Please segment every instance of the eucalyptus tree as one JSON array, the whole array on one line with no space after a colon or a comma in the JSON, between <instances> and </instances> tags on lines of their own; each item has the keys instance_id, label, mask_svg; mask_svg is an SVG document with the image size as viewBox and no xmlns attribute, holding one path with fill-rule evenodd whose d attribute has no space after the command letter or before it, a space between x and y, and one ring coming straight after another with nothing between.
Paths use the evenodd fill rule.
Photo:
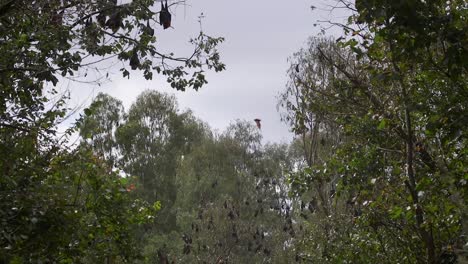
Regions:
<instances>
[{"instance_id":1,"label":"eucalyptus tree","mask_svg":"<svg viewBox=\"0 0 468 264\"><path fill-rule=\"evenodd\" d=\"M169 255L182 262L203 263L214 263L225 262L244 263L248 262L259 263L265 262L284 263L294 260L291 238L296 234L292 226L291 209L287 193L288 189L283 172L289 170L288 147L284 145L275 145L261 146L261 134L254 125L244 122L236 122L220 135L209 135L187 155L181 161L177 174L178 192L176 206L178 212L177 221L182 235L178 243L167 249Z\"/></svg>"},{"instance_id":2,"label":"eucalyptus tree","mask_svg":"<svg viewBox=\"0 0 468 264\"><path fill-rule=\"evenodd\" d=\"M85 143L92 146L94 153L108 162L110 166L114 167L118 166L118 162L120 158L121 154L116 138L116 131L123 124L126 117L125 110L121 101L108 95L101 93L99 93L88 108L85 110L88 114L83 120L79 132L82 139L85 139Z\"/></svg>"},{"instance_id":3,"label":"eucalyptus tree","mask_svg":"<svg viewBox=\"0 0 468 264\"><path fill-rule=\"evenodd\" d=\"M141 192L147 200L160 200L163 204L163 210L170 209L176 198L175 174L179 159L190 149L192 144L203 135L203 128L196 123L197 121L189 112L179 113L175 97L153 91L146 91L139 96L128 112L128 117L126 121L117 131L117 139L122 152L121 163L126 172L137 177L141 187ZM173 225L175 221L166 215L166 222L167 226Z\"/></svg>"},{"instance_id":4,"label":"eucalyptus tree","mask_svg":"<svg viewBox=\"0 0 468 264\"><path fill-rule=\"evenodd\" d=\"M85 140L84 144L89 145L97 155L101 155L115 168L119 168L130 177L136 178L137 192L143 198L149 201L161 201L163 205L163 215L168 218L160 226L170 226L174 221L170 220L169 213L172 204L176 198L175 182L176 168L180 159L191 150L192 146L204 136L204 125L195 118L190 111L180 112L174 96L148 90L142 93L131 106L128 112L125 112L120 101L107 95L101 94L96 97L89 109L91 114L84 119L80 132L82 136L89 135L91 140Z\"/></svg>"},{"instance_id":5,"label":"eucalyptus tree","mask_svg":"<svg viewBox=\"0 0 468 264\"><path fill-rule=\"evenodd\" d=\"M341 119L353 111L359 111L359 108L351 109L346 108L347 97L338 97L338 92L346 92L346 85L345 76L326 61L321 59L320 52L327 53L335 62L352 71L357 72L355 57L351 52L346 52L338 47L331 38L309 38L308 46L295 53L290 59L289 79L286 89L280 96L278 105L281 109L282 120L290 125L296 136L292 143L291 148L295 153L290 161L295 164L289 175L289 182L294 203L296 221L302 230L296 244L299 259L315 262L325 262L333 249L339 242L342 236L346 236L347 219L352 218L350 210L345 207L346 197L337 197L336 192L340 176L330 161L338 147L349 140L340 128L337 119ZM331 101L343 104L342 108L331 108L326 104Z\"/></svg>"},{"instance_id":6,"label":"eucalyptus tree","mask_svg":"<svg viewBox=\"0 0 468 264\"><path fill-rule=\"evenodd\" d=\"M356 0L356 8L347 25L341 25L346 33L333 50L326 49L321 45L312 46L310 54L300 66L322 64L327 65L330 78L325 90L320 89L324 83L319 80L304 85L304 89L309 89L307 113L322 114L334 123L339 132L346 137L333 152L322 170L303 170L304 177L297 183L312 191L315 185L306 181L315 177L339 176L338 195L348 200L349 205L356 214L348 223L347 235L341 237L342 243L323 258L332 262L366 263L376 261L415 263L453 262L459 257L466 237L466 181L462 167L466 164L466 142L464 138L467 129L460 126L466 118L466 66L459 58L466 56L466 32L462 29L466 23L463 1L442 2L438 1L408 1L404 3ZM294 114L295 128L299 130L303 115ZM306 73L315 77L317 71ZM350 56L356 61L349 61Z\"/></svg>"}]
</instances>

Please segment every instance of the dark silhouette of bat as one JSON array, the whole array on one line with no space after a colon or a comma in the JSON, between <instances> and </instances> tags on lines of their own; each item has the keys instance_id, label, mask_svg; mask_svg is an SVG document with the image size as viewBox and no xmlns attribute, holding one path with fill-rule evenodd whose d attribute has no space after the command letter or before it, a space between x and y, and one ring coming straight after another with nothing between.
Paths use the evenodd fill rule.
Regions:
<instances>
[{"instance_id":1,"label":"dark silhouette of bat","mask_svg":"<svg viewBox=\"0 0 468 264\"><path fill-rule=\"evenodd\" d=\"M151 36L154 36L154 29L150 26L149 21L148 19L145 29L144 27L144 33L145 33Z\"/></svg>"},{"instance_id":2,"label":"dark silhouette of bat","mask_svg":"<svg viewBox=\"0 0 468 264\"><path fill-rule=\"evenodd\" d=\"M261 130L261 119L255 118L257 119L254 119L255 122L259 130L260 128Z\"/></svg>"},{"instance_id":3,"label":"dark silhouette of bat","mask_svg":"<svg viewBox=\"0 0 468 264\"><path fill-rule=\"evenodd\" d=\"M116 10L109 18L105 24L107 27L111 28L111 29L114 33L124 26L123 23L122 19L122 15L121 10Z\"/></svg>"},{"instance_id":4,"label":"dark silhouette of bat","mask_svg":"<svg viewBox=\"0 0 468 264\"><path fill-rule=\"evenodd\" d=\"M436 166L436 164L435 162L427 150L423 143L418 141L418 142L415 143L415 152L420 155L419 156L423 163L433 170L435 170Z\"/></svg>"},{"instance_id":5,"label":"dark silhouette of bat","mask_svg":"<svg viewBox=\"0 0 468 264\"><path fill-rule=\"evenodd\" d=\"M159 18L160 22L160 25L162 25L164 29L171 27L171 14L169 11L168 7L167 0L166 1L165 6L162 0L161 3L161 9Z\"/></svg>"}]
</instances>

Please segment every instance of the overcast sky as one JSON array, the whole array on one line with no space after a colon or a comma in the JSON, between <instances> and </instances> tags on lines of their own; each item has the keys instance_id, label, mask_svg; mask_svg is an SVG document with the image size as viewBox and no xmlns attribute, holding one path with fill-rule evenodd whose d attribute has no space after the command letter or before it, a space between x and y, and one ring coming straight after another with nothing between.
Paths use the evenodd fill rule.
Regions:
<instances>
[{"instance_id":1,"label":"overcast sky","mask_svg":"<svg viewBox=\"0 0 468 264\"><path fill-rule=\"evenodd\" d=\"M275 142L288 141L293 137L287 126L281 122L276 106L279 93L284 90L287 79L286 72L288 67L287 58L304 46L308 37L319 35L319 28L312 25L318 20L339 19L336 13L325 12L326 4L334 1L301 0L187 0L187 5L172 8L173 18L173 28L165 30L157 26L156 34L160 47L168 52L173 51L179 56L190 53L189 38L197 36L200 26L198 22L199 17L203 12L202 28L207 35L225 37L225 42L221 44L220 49L222 60L227 66L227 70L219 73L207 72L207 79L209 83L197 92L193 91L178 92L170 88L163 78L158 77L151 81L146 81L138 74L132 74L130 80L121 78L118 68L110 73L111 81L101 86L67 83L66 85L72 92L72 105L88 104L98 92L105 92L122 100L127 108L144 89L152 89L175 94L181 109L191 108L196 116L208 123L212 128L221 131L236 119L252 120L256 118L262 119L262 133L265 141ZM319 7L312 11L311 6Z\"/></svg>"}]
</instances>

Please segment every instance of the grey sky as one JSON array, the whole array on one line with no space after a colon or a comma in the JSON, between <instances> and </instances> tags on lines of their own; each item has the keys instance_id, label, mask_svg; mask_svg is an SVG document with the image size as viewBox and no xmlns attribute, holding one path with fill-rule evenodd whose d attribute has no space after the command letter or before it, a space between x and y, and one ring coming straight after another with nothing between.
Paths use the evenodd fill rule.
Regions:
<instances>
[{"instance_id":1,"label":"grey sky","mask_svg":"<svg viewBox=\"0 0 468 264\"><path fill-rule=\"evenodd\" d=\"M76 83L67 84L73 94L72 104L88 104L93 96L102 91L121 99L127 108L144 89L152 89L176 94L181 109L191 108L196 116L209 123L212 128L221 131L230 123L237 119L252 120L256 118L262 119L262 133L266 141L289 141L293 136L281 121L276 107L278 94L283 90L287 80L286 71L288 67L287 58L303 46L308 37L319 34L319 28L312 26L317 20L330 19L331 13L318 9L312 11L310 6L324 7L324 1L310 0L289 0L285 1L273 0L187 0L187 6L179 6L172 9L173 17L173 28L164 31L157 26L156 34L161 50L172 51L179 55L190 52L189 38L197 35L200 27L198 20L199 14L204 13L202 25L204 32L209 35L225 37L225 41L220 47L222 60L227 66L227 70L220 73L209 72L206 77L210 83L197 92L193 91L178 92L170 88L163 78L157 77L151 81L146 81L138 74L132 73L130 80L121 78L118 69L110 73L112 81L102 86L86 86Z\"/></svg>"}]
</instances>

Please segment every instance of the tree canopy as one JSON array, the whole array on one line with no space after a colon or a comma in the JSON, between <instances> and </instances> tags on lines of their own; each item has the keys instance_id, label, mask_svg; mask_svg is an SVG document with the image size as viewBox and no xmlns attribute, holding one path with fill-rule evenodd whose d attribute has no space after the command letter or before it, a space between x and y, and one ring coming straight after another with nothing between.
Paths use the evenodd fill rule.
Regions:
<instances>
[{"instance_id":1,"label":"tree canopy","mask_svg":"<svg viewBox=\"0 0 468 264\"><path fill-rule=\"evenodd\" d=\"M300 196L325 196L323 210L330 219L313 237L324 233L327 242L305 241L304 246L316 249L313 259L317 261L364 263L372 262L437 263L454 263L466 242L466 139L466 102L467 98L466 63L462 62L466 55L466 11L462 2L422 1L391 2L387 1L356 1L355 12L342 27L347 34L337 40L311 38L308 47L295 54L291 60L290 83L280 102L285 110L284 118L301 137L308 159L305 168L291 175L292 186ZM322 154L327 145L333 146L330 154ZM326 210L328 205L333 205L333 212ZM321 227L318 222L313 224L314 228ZM347 214L349 219L341 217Z\"/></svg>"},{"instance_id":2,"label":"tree canopy","mask_svg":"<svg viewBox=\"0 0 468 264\"><path fill-rule=\"evenodd\" d=\"M117 98L100 92L65 132L59 132L57 126L69 117L68 98L54 88L65 79L84 80L95 65L111 60L118 61L124 78L139 70L148 80L161 73L176 90L198 89L206 83L205 70L225 70L216 46L224 40L201 34L192 41L194 52L185 57L161 53L158 48L158 2L151 0L115 1L37 0L33 1L4 0L0 7L0 263L423 263L464 263L468 260L467 183L467 46L467 4L463 1L389 1L379 0L337 1L351 12L346 24L329 22L344 29L340 38L314 36L289 59L288 82L278 101L281 117L296 135L291 142L265 143L257 120L235 120L222 132L213 130L190 110L180 110L175 96L147 89L128 108Z\"/></svg>"},{"instance_id":3,"label":"tree canopy","mask_svg":"<svg viewBox=\"0 0 468 264\"><path fill-rule=\"evenodd\" d=\"M209 37L202 32L192 41L194 51L185 57L161 53L157 46L158 1L130 1L123 3L115 1L51 1L47 0L27 1L6 0L0 3L0 139L0 220L0 263L73 263L132 262L142 256L138 249L134 233L138 225L152 222L160 208L160 201L155 199L150 201L133 196L134 185L129 178L122 177L123 171L119 170L115 163L120 154L115 147L115 138L107 138L106 129L117 128L124 110L117 100L110 98L104 103L108 111L99 117L89 118L96 106L85 109L84 114L64 134L57 132L57 126L71 114L67 106L67 96L59 93L55 88L59 82L68 79L75 81L98 81L87 76L89 72L96 72L97 65L109 61L122 61L121 73L125 77L129 77L132 70L141 71L146 79L153 79L153 73L165 75L173 88L180 90L190 87L196 90L206 84L204 73L208 68L218 72L225 68L215 47L224 39ZM93 147L85 144L70 148L70 137L79 128L81 137L94 142Z\"/></svg>"}]
</instances>

